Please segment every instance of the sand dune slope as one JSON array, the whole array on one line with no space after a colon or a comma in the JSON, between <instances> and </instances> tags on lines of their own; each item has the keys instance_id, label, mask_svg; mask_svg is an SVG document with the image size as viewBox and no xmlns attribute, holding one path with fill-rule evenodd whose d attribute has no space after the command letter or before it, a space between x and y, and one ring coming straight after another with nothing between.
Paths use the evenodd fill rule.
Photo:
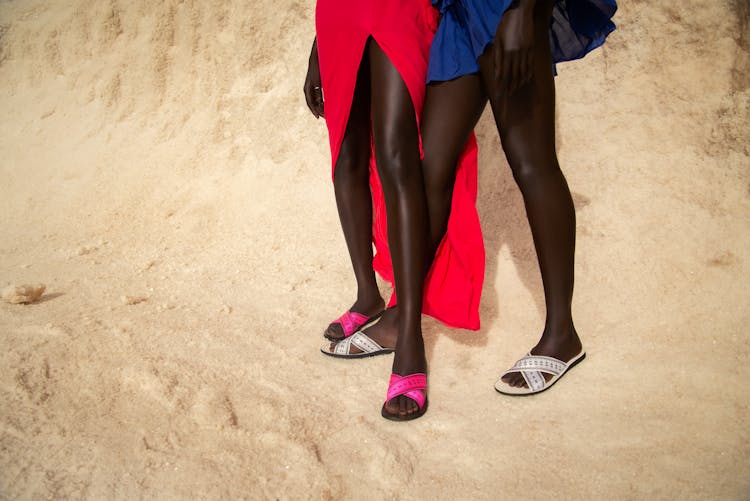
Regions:
<instances>
[{"instance_id":1,"label":"sand dune slope","mask_svg":"<svg viewBox=\"0 0 750 501\"><path fill-rule=\"evenodd\" d=\"M0 285L46 283L46 293L37 304L0 304L0 497L17 499L86 498L408 499L631 498L741 499L750 496L748 283L750 279L750 36L746 1L622 2L617 30L603 49L578 62L560 66L557 81L559 154L579 211L575 319L590 357L553 390L531 400L502 397L491 388L497 375L533 345L544 324L544 304L536 259L521 200L500 150L489 114L480 122L480 213L487 242L488 270L482 306L483 328L477 333L452 331L427 318L425 331L430 367L430 411L412 424L389 423L379 416L391 362L387 356L355 363L325 359L317 352L323 327L353 301L355 289L334 205L326 131L306 110L301 90L313 28L313 0L245 1L16 0L0 2Z\"/></svg>"}]
</instances>

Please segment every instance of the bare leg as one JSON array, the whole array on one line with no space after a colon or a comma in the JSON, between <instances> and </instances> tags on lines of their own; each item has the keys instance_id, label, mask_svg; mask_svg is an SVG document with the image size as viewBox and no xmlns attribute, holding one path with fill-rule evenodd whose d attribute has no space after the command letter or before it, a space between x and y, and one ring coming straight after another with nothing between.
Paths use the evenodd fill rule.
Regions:
<instances>
[{"instance_id":1,"label":"bare leg","mask_svg":"<svg viewBox=\"0 0 750 501\"><path fill-rule=\"evenodd\" d=\"M470 134L479 118L487 101L478 75L469 75L449 82L445 82L428 86L422 121L422 140L425 155L422 162L429 217L429 232L425 263L426 270L432 261L438 246L446 230L451 207L452 194L458 159ZM365 330L366 334L382 346L394 349L398 336L398 307L387 310L379 322ZM351 353L360 352L356 347L351 347Z\"/></svg>"},{"instance_id":2,"label":"bare leg","mask_svg":"<svg viewBox=\"0 0 750 501\"><path fill-rule=\"evenodd\" d=\"M334 172L334 186L339 216L357 283L357 299L350 309L355 312L371 316L382 310L385 305L378 289L372 265L373 258L372 243L372 202L369 183L370 131L370 82L369 65L366 55L358 73L358 77L349 118ZM340 324L334 323L327 328L326 333L333 338L343 338L344 334Z\"/></svg>"},{"instance_id":3,"label":"bare leg","mask_svg":"<svg viewBox=\"0 0 750 501\"><path fill-rule=\"evenodd\" d=\"M432 261L446 231L450 212L457 165L461 153L487 102L479 76L475 74L463 76L454 80L428 85L422 119L422 136L424 155L422 163L428 208L429 228L428 266Z\"/></svg>"},{"instance_id":4,"label":"bare leg","mask_svg":"<svg viewBox=\"0 0 750 501\"><path fill-rule=\"evenodd\" d=\"M385 198L388 221L388 238L393 264L396 290L399 300L398 326L399 333L393 365L393 372L401 375L427 371L421 327L422 288L426 241L427 211L418 145L418 133L414 107L406 86L397 70L374 40L370 40L368 47L370 61L372 98L371 102L373 133L377 163ZM416 403L412 399L402 396L391 400L385 411L395 415L407 416L418 411Z\"/></svg>"},{"instance_id":5,"label":"bare leg","mask_svg":"<svg viewBox=\"0 0 750 501\"><path fill-rule=\"evenodd\" d=\"M552 6L551 0L537 2L535 13L535 46L533 79L509 96L495 92L491 51L487 51L480 58L481 75L488 94L505 153L523 197L538 257L544 289L547 312L544 331L538 344L531 350L532 354L550 356L566 361L581 352L581 344L573 325L571 309L574 275L575 214L570 191L558 163L555 146L554 113L555 97L548 29ZM527 386L520 373L511 373L503 379L513 386Z\"/></svg>"}]
</instances>

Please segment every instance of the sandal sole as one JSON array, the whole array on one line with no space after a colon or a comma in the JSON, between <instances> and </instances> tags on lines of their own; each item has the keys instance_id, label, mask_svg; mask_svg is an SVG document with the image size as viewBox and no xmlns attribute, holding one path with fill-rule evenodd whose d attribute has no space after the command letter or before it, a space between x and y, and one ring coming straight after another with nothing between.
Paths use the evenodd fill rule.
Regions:
<instances>
[{"instance_id":1,"label":"sandal sole","mask_svg":"<svg viewBox=\"0 0 750 501\"><path fill-rule=\"evenodd\" d=\"M375 351L377 352L350 354L337 354L325 351L322 349L319 351L325 355L335 358L346 359L354 359L367 358L376 356L392 354L395 350L390 349Z\"/></svg>"}]
</instances>

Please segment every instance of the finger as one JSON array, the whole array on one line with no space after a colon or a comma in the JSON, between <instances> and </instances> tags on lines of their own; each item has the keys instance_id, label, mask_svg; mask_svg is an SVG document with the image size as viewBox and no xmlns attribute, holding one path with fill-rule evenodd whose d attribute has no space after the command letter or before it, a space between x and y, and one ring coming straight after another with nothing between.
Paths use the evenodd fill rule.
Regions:
<instances>
[{"instance_id":1,"label":"finger","mask_svg":"<svg viewBox=\"0 0 750 501\"><path fill-rule=\"evenodd\" d=\"M519 62L518 85L519 89L524 86L527 81L528 75L528 69L527 65L528 57L528 51L525 50L521 55Z\"/></svg>"},{"instance_id":2,"label":"finger","mask_svg":"<svg viewBox=\"0 0 750 501\"><path fill-rule=\"evenodd\" d=\"M523 84L527 84L532 80L533 76L534 67L533 66L533 50L529 50L526 54L524 60L524 79Z\"/></svg>"},{"instance_id":3,"label":"finger","mask_svg":"<svg viewBox=\"0 0 750 501\"><path fill-rule=\"evenodd\" d=\"M316 86L312 86L310 91L311 105L311 110L313 114L316 118L320 118L323 113L323 100L322 91L320 87Z\"/></svg>"},{"instance_id":4,"label":"finger","mask_svg":"<svg viewBox=\"0 0 750 501\"><path fill-rule=\"evenodd\" d=\"M318 95L317 108L319 118L320 117L324 117L324 97L322 87L319 86L317 89Z\"/></svg>"},{"instance_id":5,"label":"finger","mask_svg":"<svg viewBox=\"0 0 750 501\"><path fill-rule=\"evenodd\" d=\"M507 93L509 89L511 67L513 56L512 58L512 54L504 54L502 64L501 87L503 92Z\"/></svg>"},{"instance_id":6,"label":"finger","mask_svg":"<svg viewBox=\"0 0 750 501\"><path fill-rule=\"evenodd\" d=\"M315 102L314 97L312 91L312 86L306 81L303 90L303 91L307 105L312 114L317 118L315 106Z\"/></svg>"},{"instance_id":7,"label":"finger","mask_svg":"<svg viewBox=\"0 0 750 501\"><path fill-rule=\"evenodd\" d=\"M501 45L496 41L493 47L494 63L494 78L496 82L500 81L502 75L501 71L503 62L503 50Z\"/></svg>"},{"instance_id":8,"label":"finger","mask_svg":"<svg viewBox=\"0 0 750 501\"><path fill-rule=\"evenodd\" d=\"M315 108L316 118L323 116L323 90L319 87L313 87L313 93L315 97Z\"/></svg>"},{"instance_id":9,"label":"finger","mask_svg":"<svg viewBox=\"0 0 750 501\"><path fill-rule=\"evenodd\" d=\"M517 64L516 83L516 90L520 89L524 85L526 76L526 51L522 51L519 55Z\"/></svg>"},{"instance_id":10,"label":"finger","mask_svg":"<svg viewBox=\"0 0 750 501\"><path fill-rule=\"evenodd\" d=\"M517 85L519 89L522 86L526 76L526 61L527 51L523 49L519 54L518 62L517 77Z\"/></svg>"},{"instance_id":11,"label":"finger","mask_svg":"<svg viewBox=\"0 0 750 501\"><path fill-rule=\"evenodd\" d=\"M304 94L305 92L305 103L307 103L307 107L314 116L315 114L315 103L313 102L313 98L310 94L310 92L307 88L307 85L305 85Z\"/></svg>"},{"instance_id":12,"label":"finger","mask_svg":"<svg viewBox=\"0 0 750 501\"><path fill-rule=\"evenodd\" d=\"M512 60L510 74L510 93L514 93L518 89L521 72L521 64L522 54L518 51L514 56Z\"/></svg>"}]
</instances>

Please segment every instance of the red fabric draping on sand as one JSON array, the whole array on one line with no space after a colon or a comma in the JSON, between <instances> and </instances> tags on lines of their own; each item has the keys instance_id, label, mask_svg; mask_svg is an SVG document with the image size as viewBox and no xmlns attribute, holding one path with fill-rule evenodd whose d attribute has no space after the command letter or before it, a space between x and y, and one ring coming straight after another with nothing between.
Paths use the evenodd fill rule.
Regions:
<instances>
[{"instance_id":1,"label":"red fabric draping on sand","mask_svg":"<svg viewBox=\"0 0 750 501\"><path fill-rule=\"evenodd\" d=\"M345 132L359 68L367 41L371 36L383 50L400 74L408 89L419 121L423 104L430 45L437 23L437 13L428 0L318 0L316 12L316 28L321 75L325 104L325 112L334 169ZM434 263L426 281L423 311L450 326L471 329L479 329L479 306L484 274L484 247L476 208L477 182L477 146L473 134L460 158L447 233L440 246ZM387 225L384 198L373 155L371 153L370 180L373 202L373 239L376 251L373 267L383 278L393 283L393 272L387 241ZM389 304L396 304L394 294Z\"/></svg>"}]
</instances>

